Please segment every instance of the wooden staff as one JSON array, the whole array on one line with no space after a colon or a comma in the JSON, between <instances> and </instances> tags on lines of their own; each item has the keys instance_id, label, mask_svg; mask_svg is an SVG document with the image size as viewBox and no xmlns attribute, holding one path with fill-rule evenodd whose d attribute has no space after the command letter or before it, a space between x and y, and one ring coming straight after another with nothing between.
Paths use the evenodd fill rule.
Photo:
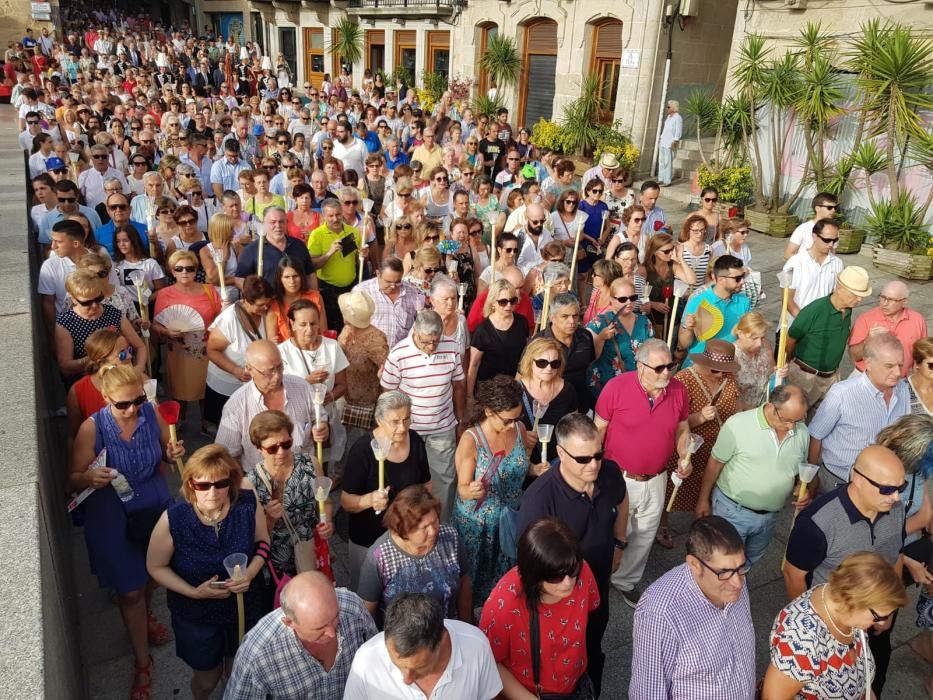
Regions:
<instances>
[{"instance_id":1,"label":"wooden staff","mask_svg":"<svg viewBox=\"0 0 933 700\"><path fill-rule=\"evenodd\" d=\"M783 293L782 306L780 320L780 331L778 351L776 363L776 368L780 369L784 367L786 363L786 346L788 330L789 330L787 317L791 290L789 286L783 289Z\"/></svg>"},{"instance_id":2,"label":"wooden staff","mask_svg":"<svg viewBox=\"0 0 933 700\"><path fill-rule=\"evenodd\" d=\"M577 257L583 225L583 220L581 219L576 231L571 264L570 276L571 284L574 284L577 261Z\"/></svg>"}]
</instances>

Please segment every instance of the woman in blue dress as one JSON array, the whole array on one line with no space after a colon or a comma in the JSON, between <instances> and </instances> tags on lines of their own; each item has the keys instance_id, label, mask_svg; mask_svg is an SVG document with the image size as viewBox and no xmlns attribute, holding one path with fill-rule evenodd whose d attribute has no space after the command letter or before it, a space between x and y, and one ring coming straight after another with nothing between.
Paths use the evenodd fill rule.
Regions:
<instances>
[{"instance_id":1,"label":"woman in blue dress","mask_svg":"<svg viewBox=\"0 0 933 700\"><path fill-rule=\"evenodd\" d=\"M577 268L578 277L577 282L578 297L583 299L583 292L589 282L589 273L596 260L600 258L604 232L608 230L607 219L609 212L609 207L602 199L605 187L602 180L598 177L594 177L585 184L584 195L579 204L579 210L588 215L582 231L579 250L583 252L583 257L578 259Z\"/></svg>"},{"instance_id":2,"label":"woman in blue dress","mask_svg":"<svg viewBox=\"0 0 933 700\"><path fill-rule=\"evenodd\" d=\"M83 503L85 538L91 567L102 588L114 590L135 656L133 697L148 697L151 661L149 646L169 642L168 630L153 615L150 606L151 588L146 566L146 549L153 526L170 501L167 484L159 468L164 457L171 461L185 454L181 441L171 445L168 426L146 398L142 375L130 365L106 366L99 374L100 388L107 405L83 422L75 439L69 483L70 489L80 494L89 487L94 490ZM106 468L87 468L106 447Z\"/></svg>"},{"instance_id":3,"label":"woman in blue dress","mask_svg":"<svg viewBox=\"0 0 933 700\"><path fill-rule=\"evenodd\" d=\"M597 398L608 381L622 373L636 369L635 353L642 343L653 336L653 327L647 315L634 313L638 298L633 283L624 278L618 278L610 285L610 308L594 318L586 327L593 337L596 359L590 366L588 373L588 382L593 397Z\"/></svg>"},{"instance_id":4,"label":"woman in blue dress","mask_svg":"<svg viewBox=\"0 0 933 700\"><path fill-rule=\"evenodd\" d=\"M523 414L521 386L510 376L499 375L480 383L476 394L477 410L470 427L461 438L455 456L458 490L452 522L465 546L473 575L473 601L483 601L488 597L494 585L514 564L500 548L499 523L501 511L506 508L517 509L522 493L522 485L529 472L529 464L525 444L525 428L521 421ZM546 468L545 464L534 466L541 474Z\"/></svg>"}]
</instances>

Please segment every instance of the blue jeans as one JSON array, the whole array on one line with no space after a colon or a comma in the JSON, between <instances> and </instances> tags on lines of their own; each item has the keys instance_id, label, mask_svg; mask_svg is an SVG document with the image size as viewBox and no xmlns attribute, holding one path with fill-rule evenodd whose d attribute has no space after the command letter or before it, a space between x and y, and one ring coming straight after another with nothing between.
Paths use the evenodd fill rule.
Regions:
<instances>
[{"instance_id":1,"label":"blue jeans","mask_svg":"<svg viewBox=\"0 0 933 700\"><path fill-rule=\"evenodd\" d=\"M745 545L746 559L750 565L758 561L763 555L772 538L778 513L758 514L736 503L727 497L717 486L713 491L711 508L713 514L725 518L736 528Z\"/></svg>"}]
</instances>

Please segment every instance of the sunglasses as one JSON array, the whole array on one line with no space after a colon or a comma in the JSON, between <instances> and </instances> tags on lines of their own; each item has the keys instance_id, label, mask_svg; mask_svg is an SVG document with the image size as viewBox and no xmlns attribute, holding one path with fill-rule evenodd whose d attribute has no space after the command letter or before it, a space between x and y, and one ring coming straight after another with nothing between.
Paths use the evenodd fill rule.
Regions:
<instances>
[{"instance_id":1,"label":"sunglasses","mask_svg":"<svg viewBox=\"0 0 933 700\"><path fill-rule=\"evenodd\" d=\"M104 299L103 295L87 300L82 300L75 298L74 301L79 305L86 308L103 303Z\"/></svg>"},{"instance_id":2,"label":"sunglasses","mask_svg":"<svg viewBox=\"0 0 933 700\"><path fill-rule=\"evenodd\" d=\"M144 161L139 161L141 162L134 162L131 164L135 167L143 167L147 165L148 164Z\"/></svg>"},{"instance_id":3,"label":"sunglasses","mask_svg":"<svg viewBox=\"0 0 933 700\"><path fill-rule=\"evenodd\" d=\"M542 358L538 358L534 360L534 364L537 368L542 369L549 367L556 370L560 368L562 364L562 359L550 360L550 361Z\"/></svg>"},{"instance_id":4,"label":"sunglasses","mask_svg":"<svg viewBox=\"0 0 933 700\"><path fill-rule=\"evenodd\" d=\"M497 299L496 304L501 307L504 308L510 305L515 306L519 303L519 297L513 296L514 297Z\"/></svg>"},{"instance_id":5,"label":"sunglasses","mask_svg":"<svg viewBox=\"0 0 933 700\"><path fill-rule=\"evenodd\" d=\"M159 209L158 212L159 215L174 214L174 209L165 208L163 209Z\"/></svg>"},{"instance_id":6,"label":"sunglasses","mask_svg":"<svg viewBox=\"0 0 933 700\"><path fill-rule=\"evenodd\" d=\"M617 184L625 184L627 180L623 179L614 179L611 181Z\"/></svg>"},{"instance_id":7,"label":"sunglasses","mask_svg":"<svg viewBox=\"0 0 933 700\"><path fill-rule=\"evenodd\" d=\"M668 248L657 251L662 254L671 254L674 250L673 246L672 248Z\"/></svg>"},{"instance_id":8,"label":"sunglasses","mask_svg":"<svg viewBox=\"0 0 933 700\"><path fill-rule=\"evenodd\" d=\"M428 235L427 237L426 235L424 240L429 241L436 241L440 240L440 236L438 235Z\"/></svg>"},{"instance_id":9,"label":"sunglasses","mask_svg":"<svg viewBox=\"0 0 933 700\"><path fill-rule=\"evenodd\" d=\"M639 299L639 295L633 295L629 296L612 297L621 304L626 304L624 303L630 302L634 303Z\"/></svg>"},{"instance_id":10,"label":"sunglasses","mask_svg":"<svg viewBox=\"0 0 933 700\"><path fill-rule=\"evenodd\" d=\"M197 268L196 266L187 266L177 265L172 269L176 272L192 273L196 272Z\"/></svg>"},{"instance_id":11,"label":"sunglasses","mask_svg":"<svg viewBox=\"0 0 933 700\"><path fill-rule=\"evenodd\" d=\"M705 202L718 202L718 198L710 198L704 197L703 200Z\"/></svg>"},{"instance_id":12,"label":"sunglasses","mask_svg":"<svg viewBox=\"0 0 933 700\"><path fill-rule=\"evenodd\" d=\"M70 204L77 202L77 198L67 197L63 197L59 196L58 201L59 203Z\"/></svg>"},{"instance_id":13,"label":"sunglasses","mask_svg":"<svg viewBox=\"0 0 933 700\"><path fill-rule=\"evenodd\" d=\"M209 491L212 488L217 490L228 489L231 485L232 481L229 477L212 482L198 482L193 480L189 480L189 484L193 490L203 492Z\"/></svg>"},{"instance_id":14,"label":"sunglasses","mask_svg":"<svg viewBox=\"0 0 933 700\"><path fill-rule=\"evenodd\" d=\"M39 123L39 121L26 121L27 125L38 125Z\"/></svg>"},{"instance_id":15,"label":"sunglasses","mask_svg":"<svg viewBox=\"0 0 933 700\"><path fill-rule=\"evenodd\" d=\"M412 225L410 224L398 224L396 227L397 230L408 230L412 229Z\"/></svg>"},{"instance_id":16,"label":"sunglasses","mask_svg":"<svg viewBox=\"0 0 933 700\"><path fill-rule=\"evenodd\" d=\"M735 280L737 282L743 281L746 276L744 273L736 276L721 275L720 278L727 279Z\"/></svg>"},{"instance_id":17,"label":"sunglasses","mask_svg":"<svg viewBox=\"0 0 933 700\"><path fill-rule=\"evenodd\" d=\"M558 584L563 582L565 578L569 577L576 580L579 577L582 570L582 561L578 561L573 568L558 571L554 577L545 579L547 583L554 584Z\"/></svg>"},{"instance_id":18,"label":"sunglasses","mask_svg":"<svg viewBox=\"0 0 933 700\"><path fill-rule=\"evenodd\" d=\"M545 223L546 219L527 219L528 223L533 224L537 226L541 226Z\"/></svg>"},{"instance_id":19,"label":"sunglasses","mask_svg":"<svg viewBox=\"0 0 933 700\"><path fill-rule=\"evenodd\" d=\"M67 168L59 168L57 169L53 169L52 172L56 174L67 174L68 172Z\"/></svg>"},{"instance_id":20,"label":"sunglasses","mask_svg":"<svg viewBox=\"0 0 933 700\"><path fill-rule=\"evenodd\" d=\"M581 465L587 465L594 461L601 461L604 455L604 451L600 451L592 455L587 455L579 456L573 455L565 449L563 450L568 456Z\"/></svg>"},{"instance_id":21,"label":"sunglasses","mask_svg":"<svg viewBox=\"0 0 933 700\"><path fill-rule=\"evenodd\" d=\"M574 205L578 203L578 200L574 199L568 199L564 201L564 205Z\"/></svg>"},{"instance_id":22,"label":"sunglasses","mask_svg":"<svg viewBox=\"0 0 933 700\"><path fill-rule=\"evenodd\" d=\"M515 247L509 247L507 248L502 248L503 253L517 254L519 248Z\"/></svg>"},{"instance_id":23,"label":"sunglasses","mask_svg":"<svg viewBox=\"0 0 933 700\"><path fill-rule=\"evenodd\" d=\"M260 449L268 454L275 455L281 450L287 451L291 449L293 445L293 439L288 439L278 443L267 446L261 446Z\"/></svg>"},{"instance_id":24,"label":"sunglasses","mask_svg":"<svg viewBox=\"0 0 933 700\"><path fill-rule=\"evenodd\" d=\"M822 208L830 210L836 210L836 205L817 205L818 208Z\"/></svg>"},{"instance_id":25,"label":"sunglasses","mask_svg":"<svg viewBox=\"0 0 933 700\"><path fill-rule=\"evenodd\" d=\"M853 467L852 471L858 474L876 488L882 496L889 496L895 493L903 493L906 489L908 485L906 481L899 485L890 485L882 484L868 477L857 468Z\"/></svg>"},{"instance_id":26,"label":"sunglasses","mask_svg":"<svg viewBox=\"0 0 933 700\"><path fill-rule=\"evenodd\" d=\"M333 147L331 146L321 146L322 150L327 151L329 151L333 149Z\"/></svg>"},{"instance_id":27,"label":"sunglasses","mask_svg":"<svg viewBox=\"0 0 933 700\"><path fill-rule=\"evenodd\" d=\"M589 190L589 193L592 194L599 195L603 194L604 190L600 188L601 189L595 189Z\"/></svg>"},{"instance_id":28,"label":"sunglasses","mask_svg":"<svg viewBox=\"0 0 933 700\"><path fill-rule=\"evenodd\" d=\"M423 271L425 274L432 275L436 273L441 269L437 268L433 268L427 267L429 268L423 268Z\"/></svg>"},{"instance_id":29,"label":"sunglasses","mask_svg":"<svg viewBox=\"0 0 933 700\"><path fill-rule=\"evenodd\" d=\"M869 611L873 619L873 623L880 623L885 621L889 619L894 615L895 611L883 616L878 614L877 612L870 608L869 607Z\"/></svg>"},{"instance_id":30,"label":"sunglasses","mask_svg":"<svg viewBox=\"0 0 933 700\"><path fill-rule=\"evenodd\" d=\"M483 229L479 228L481 229L473 229L468 232L468 235L473 236L478 236L482 234L483 233Z\"/></svg>"},{"instance_id":31,"label":"sunglasses","mask_svg":"<svg viewBox=\"0 0 933 700\"><path fill-rule=\"evenodd\" d=\"M672 362L655 366L651 366L646 363L639 361L639 364L641 364L652 369L656 374L660 374L665 371L672 371L676 367L676 363Z\"/></svg>"},{"instance_id":32,"label":"sunglasses","mask_svg":"<svg viewBox=\"0 0 933 700\"><path fill-rule=\"evenodd\" d=\"M104 154L96 154L91 157L95 160L105 160L109 157L108 156Z\"/></svg>"},{"instance_id":33,"label":"sunglasses","mask_svg":"<svg viewBox=\"0 0 933 700\"><path fill-rule=\"evenodd\" d=\"M341 202L344 206L355 206L360 202L357 200L346 200Z\"/></svg>"},{"instance_id":34,"label":"sunglasses","mask_svg":"<svg viewBox=\"0 0 933 700\"><path fill-rule=\"evenodd\" d=\"M179 220L177 223L181 226L185 226L194 225L198 222L197 221L196 219L185 219L183 220Z\"/></svg>"},{"instance_id":35,"label":"sunglasses","mask_svg":"<svg viewBox=\"0 0 933 700\"><path fill-rule=\"evenodd\" d=\"M140 406L148 400L145 394L143 394L131 400L111 402L113 407L119 410L126 410L133 406Z\"/></svg>"},{"instance_id":36,"label":"sunglasses","mask_svg":"<svg viewBox=\"0 0 933 700\"><path fill-rule=\"evenodd\" d=\"M398 197L402 197L407 198L412 196L412 192L404 193L399 192L398 195Z\"/></svg>"},{"instance_id":37,"label":"sunglasses","mask_svg":"<svg viewBox=\"0 0 933 700\"><path fill-rule=\"evenodd\" d=\"M814 234L824 243L830 245L836 245L839 241L839 237L832 238L828 238L818 234Z\"/></svg>"}]
</instances>

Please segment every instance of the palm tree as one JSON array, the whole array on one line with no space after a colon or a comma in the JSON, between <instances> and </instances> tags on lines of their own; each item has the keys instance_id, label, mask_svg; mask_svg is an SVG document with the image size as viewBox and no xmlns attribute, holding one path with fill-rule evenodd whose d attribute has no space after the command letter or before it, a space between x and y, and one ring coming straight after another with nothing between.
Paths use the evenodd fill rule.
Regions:
<instances>
[{"instance_id":1,"label":"palm tree","mask_svg":"<svg viewBox=\"0 0 933 700\"><path fill-rule=\"evenodd\" d=\"M341 64L351 66L362 60L364 51L364 32L360 25L347 17L342 17L333 28L333 38L328 49L329 54L338 56Z\"/></svg>"},{"instance_id":2,"label":"palm tree","mask_svg":"<svg viewBox=\"0 0 933 700\"><path fill-rule=\"evenodd\" d=\"M507 36L496 34L490 38L480 62L481 69L487 72L496 85L501 89L517 84L520 76L522 63L520 54L513 39Z\"/></svg>"}]
</instances>

